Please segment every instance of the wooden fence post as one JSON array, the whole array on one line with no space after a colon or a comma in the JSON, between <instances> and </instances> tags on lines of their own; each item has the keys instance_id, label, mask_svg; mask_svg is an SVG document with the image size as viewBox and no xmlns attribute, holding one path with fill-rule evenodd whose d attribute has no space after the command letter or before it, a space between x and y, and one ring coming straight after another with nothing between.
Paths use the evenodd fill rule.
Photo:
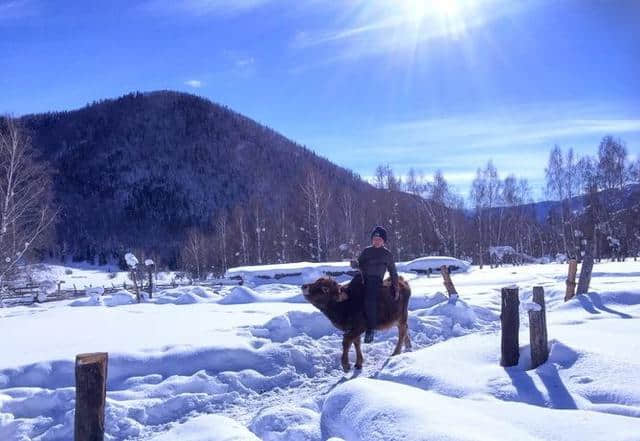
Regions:
<instances>
[{"instance_id":1,"label":"wooden fence post","mask_svg":"<svg viewBox=\"0 0 640 441\"><path fill-rule=\"evenodd\" d=\"M570 259L569 262L568 277L566 281L566 285L565 302L569 300L575 296L576 283L575 278L576 280L577 268L577 263L576 259Z\"/></svg>"},{"instance_id":2,"label":"wooden fence post","mask_svg":"<svg viewBox=\"0 0 640 441\"><path fill-rule=\"evenodd\" d=\"M500 364L505 367L517 365L519 360L519 308L518 287L503 287L501 293L502 298L501 313L501 359Z\"/></svg>"},{"instance_id":3,"label":"wooden fence post","mask_svg":"<svg viewBox=\"0 0 640 441\"><path fill-rule=\"evenodd\" d=\"M528 312L530 325L530 343L532 368L536 368L547 361L549 356L546 317L546 311L543 286L535 286L533 289L533 303L539 306L539 308L535 307Z\"/></svg>"},{"instance_id":4,"label":"wooden fence post","mask_svg":"<svg viewBox=\"0 0 640 441\"><path fill-rule=\"evenodd\" d=\"M593 243L588 243L586 247L585 254L582 264L581 269L577 290L578 295L588 293L589 288L594 261L593 252Z\"/></svg>"},{"instance_id":5,"label":"wooden fence post","mask_svg":"<svg viewBox=\"0 0 640 441\"><path fill-rule=\"evenodd\" d=\"M134 290L136 297L137 303L141 303L141 298L137 281L137 277L136 270L134 267L131 272L133 284L134 286Z\"/></svg>"},{"instance_id":6,"label":"wooden fence post","mask_svg":"<svg viewBox=\"0 0 640 441\"><path fill-rule=\"evenodd\" d=\"M152 266L150 265L147 266L148 270L148 284L149 294L149 298L152 299L153 291L153 275Z\"/></svg>"},{"instance_id":7,"label":"wooden fence post","mask_svg":"<svg viewBox=\"0 0 640 441\"><path fill-rule=\"evenodd\" d=\"M446 288L447 292L449 296L450 302L455 303L458 297L458 294L452 281L450 275L448 268L445 264L440 267L440 271L444 280L444 284Z\"/></svg>"},{"instance_id":8,"label":"wooden fence post","mask_svg":"<svg viewBox=\"0 0 640 441\"><path fill-rule=\"evenodd\" d=\"M104 441L104 421L106 393L108 353L90 353L76 355L76 366L75 370L76 388L75 418L74 425L74 441Z\"/></svg>"}]
</instances>

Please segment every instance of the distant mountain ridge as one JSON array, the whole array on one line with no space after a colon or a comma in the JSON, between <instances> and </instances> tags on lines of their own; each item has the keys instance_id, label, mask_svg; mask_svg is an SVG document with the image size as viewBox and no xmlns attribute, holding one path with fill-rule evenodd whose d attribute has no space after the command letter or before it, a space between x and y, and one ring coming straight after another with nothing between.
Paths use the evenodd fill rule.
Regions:
<instances>
[{"instance_id":1,"label":"distant mountain ridge","mask_svg":"<svg viewBox=\"0 0 640 441\"><path fill-rule=\"evenodd\" d=\"M618 210L630 207L632 203L640 201L640 184L629 184L621 190L611 190L600 192L600 197L607 208L612 211ZM561 201L548 200L527 204L523 206L534 210L536 221L541 223L545 222L553 210L557 210L561 205ZM585 202L587 195L579 195L573 197L570 204L571 210L580 216L584 211Z\"/></svg>"}]
</instances>

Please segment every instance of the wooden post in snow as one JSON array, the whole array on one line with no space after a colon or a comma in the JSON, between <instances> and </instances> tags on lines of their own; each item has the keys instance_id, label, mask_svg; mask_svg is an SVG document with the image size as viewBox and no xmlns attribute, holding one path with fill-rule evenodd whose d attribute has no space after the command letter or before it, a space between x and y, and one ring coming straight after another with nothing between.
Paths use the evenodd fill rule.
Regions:
<instances>
[{"instance_id":1,"label":"wooden post in snow","mask_svg":"<svg viewBox=\"0 0 640 441\"><path fill-rule=\"evenodd\" d=\"M501 293L502 298L501 311L501 359L500 364L505 367L517 365L519 360L519 300L517 287L503 287Z\"/></svg>"},{"instance_id":2,"label":"wooden post in snow","mask_svg":"<svg viewBox=\"0 0 640 441\"><path fill-rule=\"evenodd\" d=\"M451 302L455 303L458 297L458 294L453 283L447 266L443 264L440 269L444 282L445 287L447 291L450 301Z\"/></svg>"},{"instance_id":3,"label":"wooden post in snow","mask_svg":"<svg viewBox=\"0 0 640 441\"><path fill-rule=\"evenodd\" d=\"M565 302L569 300L575 296L576 282L577 267L577 263L576 259L570 259L569 262L568 277L566 281L566 286L565 299L564 297Z\"/></svg>"},{"instance_id":4,"label":"wooden post in snow","mask_svg":"<svg viewBox=\"0 0 640 441\"><path fill-rule=\"evenodd\" d=\"M536 368L547 361L549 356L546 320L546 311L543 286L535 286L533 289L533 299L534 307L528 310L530 326L530 343L532 368Z\"/></svg>"},{"instance_id":5,"label":"wooden post in snow","mask_svg":"<svg viewBox=\"0 0 640 441\"><path fill-rule=\"evenodd\" d=\"M132 268L131 273L134 289L134 290L136 297L137 303L141 303L141 298L137 281L137 276L136 271L138 271L134 268Z\"/></svg>"},{"instance_id":6,"label":"wooden post in snow","mask_svg":"<svg viewBox=\"0 0 640 441\"><path fill-rule=\"evenodd\" d=\"M152 266L150 265L147 266L148 272L148 281L149 297L150 299L154 298L152 297L153 289L153 275Z\"/></svg>"},{"instance_id":7,"label":"wooden post in snow","mask_svg":"<svg viewBox=\"0 0 640 441\"><path fill-rule=\"evenodd\" d=\"M591 277L594 262L593 251L593 244L588 242L585 252L584 258L582 263L580 275L577 290L577 295L588 293Z\"/></svg>"},{"instance_id":8,"label":"wooden post in snow","mask_svg":"<svg viewBox=\"0 0 640 441\"><path fill-rule=\"evenodd\" d=\"M76 355L75 377L76 381L76 396L74 430L74 441L104 441L104 419L106 395L108 353L90 353Z\"/></svg>"}]
</instances>

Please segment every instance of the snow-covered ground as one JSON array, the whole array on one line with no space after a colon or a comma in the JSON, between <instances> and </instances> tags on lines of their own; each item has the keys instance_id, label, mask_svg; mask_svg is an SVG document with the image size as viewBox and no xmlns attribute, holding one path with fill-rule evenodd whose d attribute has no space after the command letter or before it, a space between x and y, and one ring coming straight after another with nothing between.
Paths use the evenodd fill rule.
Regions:
<instances>
[{"instance_id":1,"label":"snow-covered ground","mask_svg":"<svg viewBox=\"0 0 640 441\"><path fill-rule=\"evenodd\" d=\"M109 351L109 374L106 416L107 439L204 440L328 440L432 440L640 440L640 262L597 264L594 268L591 294L563 303L566 266L558 264L476 269L452 275L461 298L456 305L448 304L441 278L404 273L412 288L409 322L415 351L389 359L397 334L395 330L379 333L375 344L364 347L365 370L343 374L339 362L341 336L327 319L300 296L300 285L273 283L249 287L181 287L157 293L152 301L136 305L125 291L107 296L0 310L0 440L72 440L74 397L74 357L81 352ZM500 287L517 284L522 302L530 300L533 285L545 287L551 353L549 362L530 371L526 312L521 311L521 365L506 369L499 366Z\"/></svg>"},{"instance_id":2,"label":"snow-covered ground","mask_svg":"<svg viewBox=\"0 0 640 441\"><path fill-rule=\"evenodd\" d=\"M57 289L58 282L63 282L60 289L73 289L75 285L77 290L82 290L88 287L110 287L114 286L119 287L125 283L132 286L132 281L129 276L129 272L120 270L117 265L111 265L97 266L85 263L77 263L70 266L66 266L57 264L40 264L32 266L32 277L34 283L43 284L48 284L51 291ZM176 272L156 272L154 280L158 283L170 283L177 278Z\"/></svg>"}]
</instances>

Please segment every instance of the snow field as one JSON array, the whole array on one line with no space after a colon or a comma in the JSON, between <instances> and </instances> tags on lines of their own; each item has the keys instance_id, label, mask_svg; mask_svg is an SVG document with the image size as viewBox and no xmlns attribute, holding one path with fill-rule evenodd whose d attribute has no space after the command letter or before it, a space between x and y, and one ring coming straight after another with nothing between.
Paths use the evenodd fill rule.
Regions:
<instances>
[{"instance_id":1,"label":"snow field","mask_svg":"<svg viewBox=\"0 0 640 441\"><path fill-rule=\"evenodd\" d=\"M448 304L440 278L404 274L412 288L409 322L415 352L388 359L398 334L395 330L378 333L376 343L364 347L365 370L344 375L340 368L341 336L321 313L307 303L300 303L300 286L278 283L247 287L225 287L218 291L200 287L181 287L157 293L147 304L111 303L104 295L101 304L88 307L69 307L72 301L0 310L0 335L11 336L0 341L0 440L68 440L73 435L73 358L79 352L108 351L110 356L106 427L108 439L185 439L189 440L248 439L280 440L363 439L430 439L491 439L483 424L471 429L468 425L477 421L494 422L521 439L562 439L562 412L569 412L576 421L595 421L584 429L585 440L597 440L596 424L614 424L622 429L609 439L623 440L637 425L640 403L637 372L640 350L632 335L638 335L640 264L601 264L594 267L593 293L564 305L563 300L566 265L538 265L477 270L452 276L461 297L457 304ZM545 286L551 347L551 360L534 371L528 370L528 333L525 307L521 312L521 364L507 370L498 365L500 287L513 284L519 285L522 304L530 300L533 285ZM434 415L423 424L416 420L406 427L420 428L408 434L401 430L412 417ZM462 418L446 417L444 409L456 409ZM535 425L548 420L553 427L532 430ZM461 430L442 432L448 426L459 426ZM385 398L398 390L398 400Z\"/></svg>"},{"instance_id":2,"label":"snow field","mask_svg":"<svg viewBox=\"0 0 640 441\"><path fill-rule=\"evenodd\" d=\"M491 398L461 399L453 398L417 388L381 380L360 378L344 384L331 393L324 404L321 421L323 439L338 435L346 440L423 441L431 440L454 441L494 441L500 439L532 441L548 441L603 440L626 441L637 440L640 424L638 419L587 411L558 410L518 403L509 403Z\"/></svg>"}]
</instances>

